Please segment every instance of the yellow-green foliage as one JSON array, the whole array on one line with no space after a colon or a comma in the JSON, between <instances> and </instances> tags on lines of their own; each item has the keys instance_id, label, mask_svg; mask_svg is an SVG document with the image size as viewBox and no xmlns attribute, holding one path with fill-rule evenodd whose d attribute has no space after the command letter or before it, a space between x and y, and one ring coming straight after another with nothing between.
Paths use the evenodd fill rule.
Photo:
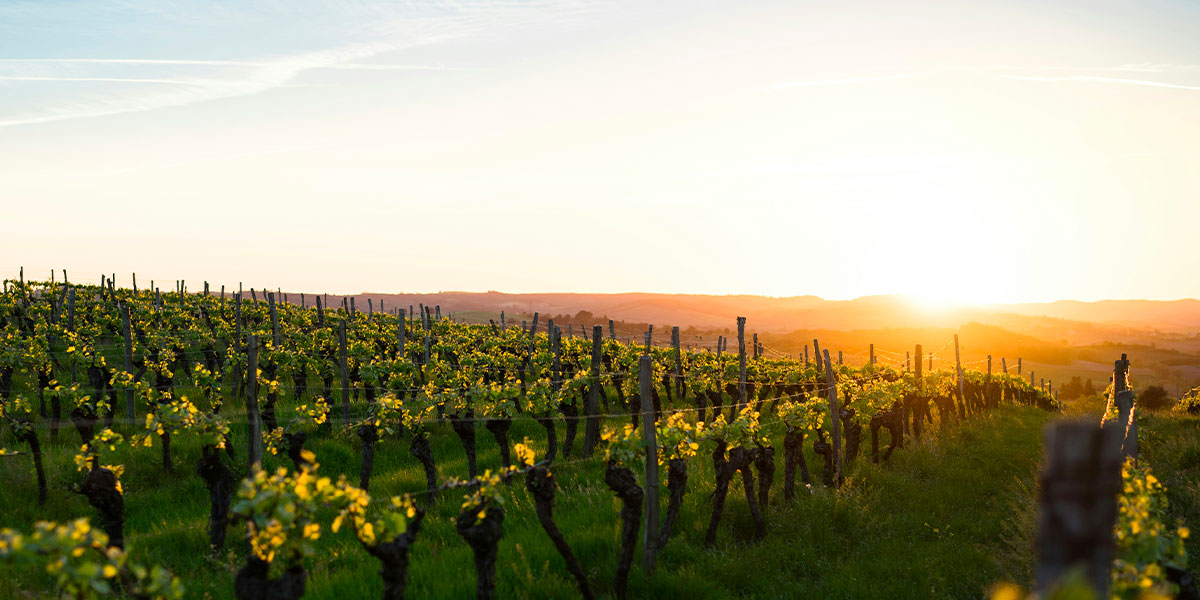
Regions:
<instances>
[{"instance_id":1,"label":"yellow-green foliage","mask_svg":"<svg viewBox=\"0 0 1200 600\"><path fill-rule=\"evenodd\" d=\"M1122 471L1123 487L1119 500L1119 513L1115 531L1117 552L1113 568L1113 596L1117 598L1140 598L1148 594L1171 597L1178 591L1167 581L1164 566L1170 564L1181 568L1186 567L1187 559L1183 541L1191 534L1188 529L1179 524L1172 526L1165 523L1168 503L1164 489L1148 466L1139 466L1132 458L1127 460Z\"/></svg>"}]
</instances>

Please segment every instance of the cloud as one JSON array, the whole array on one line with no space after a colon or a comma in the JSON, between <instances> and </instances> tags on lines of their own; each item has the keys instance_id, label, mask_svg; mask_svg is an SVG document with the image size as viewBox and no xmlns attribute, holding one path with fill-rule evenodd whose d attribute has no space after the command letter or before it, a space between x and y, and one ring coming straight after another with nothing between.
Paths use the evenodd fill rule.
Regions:
<instances>
[{"instance_id":1,"label":"cloud","mask_svg":"<svg viewBox=\"0 0 1200 600\"><path fill-rule=\"evenodd\" d=\"M262 68L274 67L276 63L271 61L180 59L82 58L0 58L0 65L9 64L90 64L123 65L204 66ZM440 65L410 64L341 63L340 63L311 67L315 69L356 70L416 70L420 71L465 70L469 68ZM7 79L19 79L15 77L0 77ZM107 79L94 79L99 82Z\"/></svg>"},{"instance_id":2,"label":"cloud","mask_svg":"<svg viewBox=\"0 0 1200 600\"><path fill-rule=\"evenodd\" d=\"M1022 75L1000 74L999 77L1014 80L1041 82L1075 82L1139 86L1174 89L1193 91L1200 91L1200 86L1187 85L1147 80L1078 75L1050 77L1044 76L1028 76Z\"/></svg>"},{"instance_id":3,"label":"cloud","mask_svg":"<svg viewBox=\"0 0 1200 600\"><path fill-rule=\"evenodd\" d=\"M892 75L873 76L831 79L806 80L782 82L772 85L769 89L773 91L778 90L801 87L815 87L847 85L885 81L890 81L908 79L917 77L921 74L894 74Z\"/></svg>"},{"instance_id":4,"label":"cloud","mask_svg":"<svg viewBox=\"0 0 1200 600\"><path fill-rule=\"evenodd\" d=\"M369 42L289 55L270 60L256 61L211 61L152 59L72 59L77 62L128 64L201 65L247 67L246 71L234 79L178 78L165 79L35 76L9 76L9 80L68 81L100 81L134 83L173 84L171 90L128 93L117 92L86 106L69 106L0 120L0 128L83 118L106 116L180 106L212 100L257 94L286 84L300 74L309 70L334 67L423 43L428 40L417 39L407 42Z\"/></svg>"},{"instance_id":5,"label":"cloud","mask_svg":"<svg viewBox=\"0 0 1200 600\"><path fill-rule=\"evenodd\" d=\"M1011 80L1038 82L1070 82L1138 86L1191 91L1200 91L1200 86L1150 80L1090 75L1067 75L1045 76L996 73L997 67L955 67L920 73L910 73L829 79L800 80L777 83L767 89L775 91L793 88L834 86L903 80L921 77L944 76L957 76L973 74ZM1125 65L1116 67L1086 68L1052 67L1035 68L1041 70L1049 69L1067 71L1130 71L1164 73L1171 71L1200 70L1200 65Z\"/></svg>"},{"instance_id":6,"label":"cloud","mask_svg":"<svg viewBox=\"0 0 1200 600\"><path fill-rule=\"evenodd\" d=\"M204 85L200 82L181 79L137 78L105 77L68 77L46 76L12 76L0 75L0 81L23 81L98 82L135 83L145 83L179 85Z\"/></svg>"}]
</instances>

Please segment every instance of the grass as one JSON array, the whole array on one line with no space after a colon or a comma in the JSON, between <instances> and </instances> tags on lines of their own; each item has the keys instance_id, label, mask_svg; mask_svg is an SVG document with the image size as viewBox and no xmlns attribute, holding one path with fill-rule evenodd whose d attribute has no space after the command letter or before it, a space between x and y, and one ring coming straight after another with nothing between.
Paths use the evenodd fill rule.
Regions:
<instances>
[{"instance_id":1,"label":"grass","mask_svg":"<svg viewBox=\"0 0 1200 600\"><path fill-rule=\"evenodd\" d=\"M640 568L640 550L629 581L630 597L749 598L978 598L997 580L1029 583L1031 567L1032 482L1041 460L1041 429L1051 415L1032 408L1005 407L895 452L889 464L872 465L866 452L848 466L846 486L836 494L815 484L811 493L800 486L798 498L786 503L782 496L782 450L777 454L777 473L767 513L768 534L760 543L750 539L753 526L738 478L732 487L714 549L705 549L703 539L711 509L708 499L714 485L711 461L704 453L690 461L688 492L673 539L659 556L657 571L650 577ZM206 552L207 493L193 468L199 447L183 438L174 443L175 474L163 473L157 449L121 449L111 462L125 464L127 546L136 560L164 565L182 578L191 598L230 598L233 577L246 555L237 527L230 532L226 551L215 557ZM602 460L579 461L559 456L556 518L598 594L611 597L619 528L619 503L604 484ZM519 479L512 484L497 565L498 598L578 598L576 585L536 520L530 496ZM34 520L66 520L94 514L83 497L67 491L79 479L72 462L79 437L67 427L56 444L42 431L50 490L49 503L38 509L32 468L27 457L0 458L0 526L28 530ZM471 551L452 526L461 496L446 491L423 528L414 547L408 589L410 597L471 597L475 580ZM324 534L317 555L309 561L308 599L378 598L382 589L377 564L347 532ZM418 462L407 453L408 440L389 437L379 442L371 491L378 496L423 490L425 481ZM313 438L306 446L316 453L323 475L357 477L358 438L326 435ZM44 574L0 566L0 597L41 597L53 588ZM437 425L431 438L440 476L467 476L462 449L448 425ZM498 452L489 432L478 427L479 469L499 467ZM509 435L512 442L528 436L542 456L545 434L538 424L518 419ZM244 459L245 426L234 427L234 443ZM773 423L763 430L782 449L782 428ZM290 464L285 457L267 456L267 468ZM0 433L0 446L18 449L9 432ZM819 463L809 450L808 463L819 482ZM1200 451L1192 450L1188 461L1200 460Z\"/></svg>"},{"instance_id":2,"label":"grass","mask_svg":"<svg viewBox=\"0 0 1200 600\"><path fill-rule=\"evenodd\" d=\"M1144 415L1139 420L1139 459L1147 462L1165 487L1169 505L1169 517L1180 520L1194 529L1200 525L1200 417L1163 412ZM1187 553L1191 557L1190 570L1195 573L1200 550L1200 535L1193 534L1184 542Z\"/></svg>"}]
</instances>

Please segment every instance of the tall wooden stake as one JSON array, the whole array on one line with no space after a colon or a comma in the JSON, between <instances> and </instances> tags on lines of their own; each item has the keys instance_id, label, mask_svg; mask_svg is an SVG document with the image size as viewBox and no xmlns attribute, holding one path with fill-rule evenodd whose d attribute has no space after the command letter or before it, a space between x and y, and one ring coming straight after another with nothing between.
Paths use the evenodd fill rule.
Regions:
<instances>
[{"instance_id":1,"label":"tall wooden stake","mask_svg":"<svg viewBox=\"0 0 1200 600\"><path fill-rule=\"evenodd\" d=\"M958 334L954 334L954 340L956 364L958 399L958 410L960 419L965 419L966 415L966 408L963 378L963 373L961 364L959 340Z\"/></svg>"},{"instance_id":2,"label":"tall wooden stake","mask_svg":"<svg viewBox=\"0 0 1200 600\"><path fill-rule=\"evenodd\" d=\"M1122 456L1120 450L1121 428L1116 424L1101 426L1094 422L1078 421L1061 421L1050 424L1046 429L1044 445L1048 461L1040 477L1040 505L1037 519L1035 579L1039 597L1050 597L1050 592L1066 573L1082 567L1084 577L1099 599L1108 597L1115 547L1113 531L1118 509L1117 496L1121 488Z\"/></svg>"},{"instance_id":3,"label":"tall wooden stake","mask_svg":"<svg viewBox=\"0 0 1200 600\"><path fill-rule=\"evenodd\" d=\"M840 407L838 401L836 379L828 350L823 350L823 356L828 394L832 435L832 449L835 472L835 486L840 487L843 481L842 470L842 447L841 440Z\"/></svg>"},{"instance_id":4,"label":"tall wooden stake","mask_svg":"<svg viewBox=\"0 0 1200 600\"><path fill-rule=\"evenodd\" d=\"M339 336L339 363L341 386L341 394L342 422L348 424L350 421L350 409L348 372L347 363L347 341L346 322L342 321L339 326L338 334Z\"/></svg>"},{"instance_id":5,"label":"tall wooden stake","mask_svg":"<svg viewBox=\"0 0 1200 600\"><path fill-rule=\"evenodd\" d=\"M737 324L739 348L739 371L738 394L738 410L743 409L747 403L746 382L746 366L745 329L746 317L739 316L737 319ZM736 413L729 416L731 424L736 417Z\"/></svg>"},{"instance_id":6,"label":"tall wooden stake","mask_svg":"<svg viewBox=\"0 0 1200 600\"><path fill-rule=\"evenodd\" d=\"M128 305L122 304L122 324L124 340L124 364L125 370L131 381L133 376L132 351L131 320L130 310ZM134 391L131 387L126 390L126 422L132 425L135 421L135 408Z\"/></svg>"},{"instance_id":7,"label":"tall wooden stake","mask_svg":"<svg viewBox=\"0 0 1200 600\"><path fill-rule=\"evenodd\" d=\"M591 457L599 437L599 418L597 417L599 400L602 383L600 379L600 367L602 359L601 355L603 328L599 325L594 325L592 333L592 353L589 373L590 377L589 391L584 408L584 414L586 418L583 451L583 456L587 458Z\"/></svg>"},{"instance_id":8,"label":"tall wooden stake","mask_svg":"<svg viewBox=\"0 0 1200 600\"><path fill-rule=\"evenodd\" d=\"M652 396L653 374L652 358L644 354L639 360L639 382L642 418L642 437L645 450L645 512L643 555L643 567L649 574L654 570L657 547L659 502L658 497L659 479L657 473L658 453Z\"/></svg>"},{"instance_id":9,"label":"tall wooden stake","mask_svg":"<svg viewBox=\"0 0 1200 600\"><path fill-rule=\"evenodd\" d=\"M261 469L262 456L263 450L262 427L257 396L257 371L259 344L257 336L251 334L248 341L247 365L245 374L246 388L246 411L248 419L248 459L251 473Z\"/></svg>"}]
</instances>

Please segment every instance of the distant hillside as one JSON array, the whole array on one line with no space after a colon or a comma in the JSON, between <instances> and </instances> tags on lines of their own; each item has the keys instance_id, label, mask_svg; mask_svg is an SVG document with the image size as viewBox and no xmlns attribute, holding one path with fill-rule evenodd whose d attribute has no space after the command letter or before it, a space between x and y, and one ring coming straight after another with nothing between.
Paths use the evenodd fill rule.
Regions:
<instances>
[{"instance_id":1,"label":"distant hillside","mask_svg":"<svg viewBox=\"0 0 1200 600\"><path fill-rule=\"evenodd\" d=\"M953 364L952 336L961 335L963 363L985 368L987 354L993 355L994 370L1000 371L1003 357L1014 371L1017 356L1023 359L1024 371L1061 382L1076 375L1104 383L1115 359L1128 351L1142 383L1164 384L1174 394L1200 383L1200 300L1157 301L1129 300L1090 302L1068 301L987 306L931 307L901 296L875 296L835 302L812 296L778 298L748 295L683 295L640 293L606 294L545 293L533 294L442 292L429 294L393 294L365 293L354 296L357 309L366 311L369 304L389 310L424 304L473 322L498 321L502 310L513 325L540 312L542 324L554 317L567 333L582 334L592 325L615 320L618 337L638 341L651 323L654 327L654 344L669 344L670 326L679 326L683 332L682 344L713 349L718 335L730 336L729 348L736 352L735 317L747 316L747 346L755 332L770 354L800 355L815 337L832 352L841 350L847 363L865 363L870 343L876 345L878 360L897 366L918 342L926 353L935 353L935 368ZM328 296L330 305L340 306L342 296ZM289 301L296 302L299 295L289 292Z\"/></svg>"},{"instance_id":2,"label":"distant hillside","mask_svg":"<svg viewBox=\"0 0 1200 600\"><path fill-rule=\"evenodd\" d=\"M1107 300L1092 302L1065 300L1048 303L1038 303L1005 305L994 307L1002 311L1035 316L1042 316L1104 324L1118 324L1130 327L1154 329L1167 332L1180 332L1193 333L1200 332L1200 300L1192 299L1169 301L1131 300Z\"/></svg>"},{"instance_id":3,"label":"distant hillside","mask_svg":"<svg viewBox=\"0 0 1200 600\"><path fill-rule=\"evenodd\" d=\"M636 293L602 294L549 293L531 294L443 292L426 294L396 294L364 293L353 296L363 310L368 299L387 308L440 304L443 311L524 314L540 313L573 315L585 310L597 317L703 329L732 327L736 316L748 316L750 327L763 332L785 332L801 329L849 330L906 327L956 327L968 322L988 323L1015 330L1034 331L1043 338L1092 343L1113 339L1114 334L1127 336L1143 330L1193 335L1200 330L1200 300L1161 301L1118 300L1087 303L1074 301L1043 303L931 308L901 296L873 296L844 301L825 300L815 296L773 297L746 295L700 295ZM341 303L341 296L329 296L331 303Z\"/></svg>"}]
</instances>

